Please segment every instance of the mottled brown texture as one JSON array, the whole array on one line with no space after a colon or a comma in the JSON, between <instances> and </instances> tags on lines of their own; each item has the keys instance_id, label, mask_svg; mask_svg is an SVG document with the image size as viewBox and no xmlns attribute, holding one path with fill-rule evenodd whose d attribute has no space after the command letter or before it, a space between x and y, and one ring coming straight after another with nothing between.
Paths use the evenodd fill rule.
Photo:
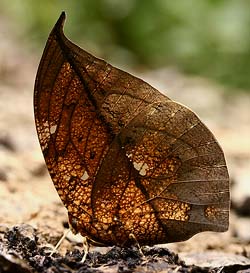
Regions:
<instances>
[{"instance_id":1,"label":"mottled brown texture","mask_svg":"<svg viewBox=\"0 0 250 273\"><path fill-rule=\"evenodd\" d=\"M212 134L192 111L168 98L145 82L93 56L72 43L63 34L64 13L63 12L48 39L37 74L34 96L35 119L38 135L47 166L57 191L68 211L70 223L74 231L106 245L125 245L131 243L128 235L133 234L140 244L152 244L186 240L201 231L226 231L228 227L229 201L229 178L223 152Z\"/></svg>"}]
</instances>

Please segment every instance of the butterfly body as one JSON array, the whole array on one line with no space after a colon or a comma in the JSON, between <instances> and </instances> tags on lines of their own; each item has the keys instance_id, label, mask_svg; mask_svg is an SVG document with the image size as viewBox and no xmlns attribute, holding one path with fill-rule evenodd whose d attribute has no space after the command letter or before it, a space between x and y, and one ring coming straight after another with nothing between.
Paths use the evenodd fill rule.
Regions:
<instances>
[{"instance_id":1,"label":"butterfly body","mask_svg":"<svg viewBox=\"0 0 250 273\"><path fill-rule=\"evenodd\" d=\"M34 97L35 120L39 139L48 169L57 191L69 214L69 220L73 231L105 245L123 245L130 244L130 234L133 234L139 243L150 245L185 240L202 231L224 231L228 229L229 193L228 173L223 153L214 136L192 111L173 101L145 82L91 55L68 40L63 33L63 24L66 17L63 13L49 36L37 74Z\"/></svg>"}]
</instances>

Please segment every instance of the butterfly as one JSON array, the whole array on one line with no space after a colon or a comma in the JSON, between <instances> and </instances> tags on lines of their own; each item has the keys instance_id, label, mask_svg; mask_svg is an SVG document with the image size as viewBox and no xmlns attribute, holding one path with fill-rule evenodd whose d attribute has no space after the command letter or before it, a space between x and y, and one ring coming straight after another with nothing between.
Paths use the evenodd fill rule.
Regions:
<instances>
[{"instance_id":1,"label":"butterfly","mask_svg":"<svg viewBox=\"0 0 250 273\"><path fill-rule=\"evenodd\" d=\"M131 244L130 235L132 234L141 245L149 245L187 240L197 233L204 231L222 232L228 230L230 197L229 188L229 176L223 152L212 133L191 110L167 97L144 81L109 64L103 60L95 57L68 40L63 33L63 27L66 16L63 11L49 37L41 59L36 78L34 92L34 110L36 127L41 148L51 177L58 193L68 212L69 221L72 231L104 245L118 245L123 246Z\"/></svg>"}]
</instances>

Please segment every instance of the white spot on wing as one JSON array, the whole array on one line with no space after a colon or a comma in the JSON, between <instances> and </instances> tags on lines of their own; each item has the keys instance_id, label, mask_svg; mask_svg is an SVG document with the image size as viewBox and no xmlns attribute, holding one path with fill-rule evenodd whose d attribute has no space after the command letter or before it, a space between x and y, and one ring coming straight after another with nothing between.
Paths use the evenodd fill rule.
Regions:
<instances>
[{"instance_id":1,"label":"white spot on wing","mask_svg":"<svg viewBox=\"0 0 250 273\"><path fill-rule=\"evenodd\" d=\"M81 178L82 180L86 181L89 177L88 173L86 172L88 171L85 171Z\"/></svg>"},{"instance_id":2,"label":"white spot on wing","mask_svg":"<svg viewBox=\"0 0 250 273\"><path fill-rule=\"evenodd\" d=\"M146 163L142 162L136 163L138 162L133 162L133 165L136 170L138 170L140 175L145 176L146 174L147 168L148 170L148 165Z\"/></svg>"},{"instance_id":3,"label":"white spot on wing","mask_svg":"<svg viewBox=\"0 0 250 273\"><path fill-rule=\"evenodd\" d=\"M143 165L143 162L138 162L140 163L134 162L133 161L133 165L135 169L139 171Z\"/></svg>"},{"instance_id":4,"label":"white spot on wing","mask_svg":"<svg viewBox=\"0 0 250 273\"><path fill-rule=\"evenodd\" d=\"M145 162L145 164L143 164L140 170L139 174L143 176L147 175L146 174L147 168L148 170L148 166Z\"/></svg>"},{"instance_id":5,"label":"white spot on wing","mask_svg":"<svg viewBox=\"0 0 250 273\"><path fill-rule=\"evenodd\" d=\"M53 134L54 134L57 128L57 125L54 125L50 127L50 133Z\"/></svg>"}]
</instances>

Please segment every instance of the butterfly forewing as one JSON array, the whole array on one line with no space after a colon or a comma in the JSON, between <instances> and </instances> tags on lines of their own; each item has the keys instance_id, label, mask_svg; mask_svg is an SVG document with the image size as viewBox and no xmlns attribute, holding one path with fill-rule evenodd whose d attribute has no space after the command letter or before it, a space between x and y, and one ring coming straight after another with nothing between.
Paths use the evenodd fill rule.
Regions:
<instances>
[{"instance_id":1,"label":"butterfly forewing","mask_svg":"<svg viewBox=\"0 0 250 273\"><path fill-rule=\"evenodd\" d=\"M57 191L68 211L70 223L74 231L106 245L122 245L130 243L129 238L132 233L140 244L149 244L164 243L184 240L201 231L225 231L228 227L229 199L229 180L223 152L212 134L192 111L168 98L145 82L98 59L72 43L63 34L64 13L63 12L48 39L37 73L34 96L35 119L39 139L47 166Z\"/></svg>"}]
</instances>

